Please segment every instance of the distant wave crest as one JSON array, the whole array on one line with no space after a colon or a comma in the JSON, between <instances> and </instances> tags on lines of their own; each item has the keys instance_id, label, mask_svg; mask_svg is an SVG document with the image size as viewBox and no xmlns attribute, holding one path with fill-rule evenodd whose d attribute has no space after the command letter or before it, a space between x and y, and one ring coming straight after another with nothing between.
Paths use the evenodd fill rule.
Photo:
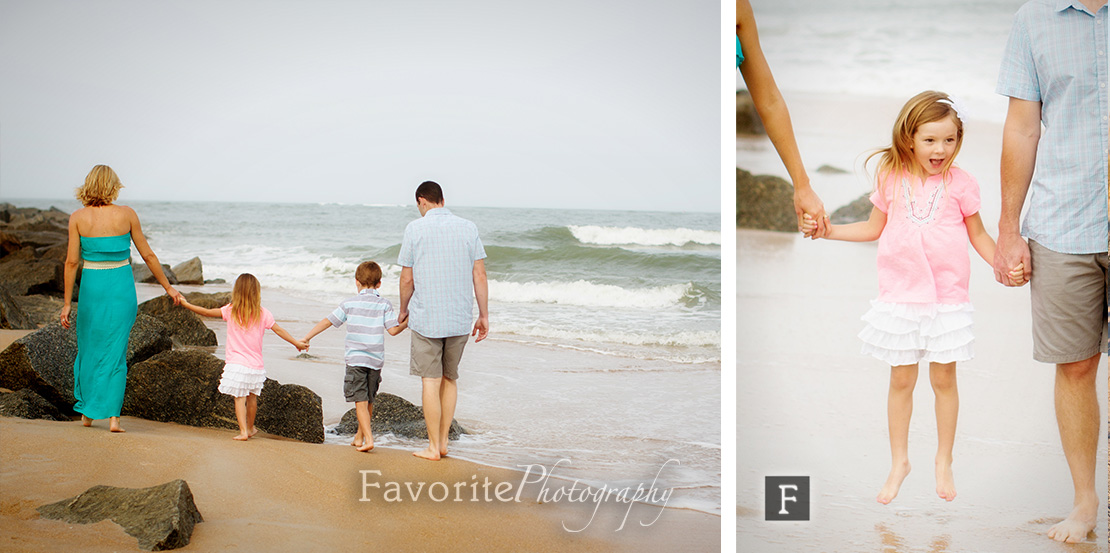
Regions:
<instances>
[{"instance_id":1,"label":"distant wave crest","mask_svg":"<svg viewBox=\"0 0 1110 553\"><path fill-rule=\"evenodd\" d=\"M595 307L659 308L685 304L687 297L696 293L693 284L688 283L648 288L630 289L612 285L592 283L584 280L572 282L510 282L491 280L489 284L490 296L494 300L513 303L543 303Z\"/></svg>"},{"instance_id":2,"label":"distant wave crest","mask_svg":"<svg viewBox=\"0 0 1110 553\"><path fill-rule=\"evenodd\" d=\"M701 245L721 245L721 235L720 231L697 230L684 228L666 229L648 229L633 227L611 227L587 225L583 226L572 225L567 227L577 241L584 244L603 245L673 246L685 246L690 244Z\"/></svg>"}]
</instances>

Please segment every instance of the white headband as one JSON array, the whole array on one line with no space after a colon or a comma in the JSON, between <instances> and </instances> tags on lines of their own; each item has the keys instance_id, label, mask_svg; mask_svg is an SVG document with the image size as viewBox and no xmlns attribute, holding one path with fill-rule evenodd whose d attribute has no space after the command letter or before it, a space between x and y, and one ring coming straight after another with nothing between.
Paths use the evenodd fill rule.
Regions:
<instances>
[{"instance_id":1,"label":"white headband","mask_svg":"<svg viewBox=\"0 0 1110 553\"><path fill-rule=\"evenodd\" d=\"M937 100L938 103L949 105L956 112L956 116L962 124L965 122L963 114L965 113L965 109L961 102L952 97Z\"/></svg>"}]
</instances>

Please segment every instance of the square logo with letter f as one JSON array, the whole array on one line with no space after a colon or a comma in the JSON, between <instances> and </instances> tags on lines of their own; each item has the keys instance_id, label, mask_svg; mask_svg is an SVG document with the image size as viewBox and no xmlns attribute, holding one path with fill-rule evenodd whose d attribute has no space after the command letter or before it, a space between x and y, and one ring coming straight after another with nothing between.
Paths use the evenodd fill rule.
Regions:
<instances>
[{"instance_id":1,"label":"square logo with letter f","mask_svg":"<svg viewBox=\"0 0 1110 553\"><path fill-rule=\"evenodd\" d=\"M810 513L810 492L808 476L766 476L765 481L765 521L808 521Z\"/></svg>"}]
</instances>

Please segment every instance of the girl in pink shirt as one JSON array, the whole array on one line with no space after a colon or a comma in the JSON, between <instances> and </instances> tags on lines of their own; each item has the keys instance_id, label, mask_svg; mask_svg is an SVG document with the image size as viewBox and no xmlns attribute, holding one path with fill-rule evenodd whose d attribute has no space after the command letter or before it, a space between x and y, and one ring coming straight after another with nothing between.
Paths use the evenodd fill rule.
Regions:
<instances>
[{"instance_id":1,"label":"girl in pink shirt","mask_svg":"<svg viewBox=\"0 0 1110 553\"><path fill-rule=\"evenodd\" d=\"M866 222L831 226L827 239L851 241L879 241L877 258L879 295L863 318L867 325L860 335L864 352L892 365L888 398L888 425L892 459L891 471L876 500L887 505L897 494L910 469L908 458L908 432L919 361L928 362L934 394L939 443L935 461L936 493L949 502L957 496L951 466L958 407L955 365L973 358L972 307L968 295L970 264L967 249L968 240L988 265L994 260L995 242L986 231L979 215L980 197L976 179L952 164L962 144L963 122L951 99L944 92L926 91L910 99L901 110L894 127L891 146L871 154L880 157L870 217ZM1009 274L1014 283L1025 283L1023 267L1019 265ZM808 234L816 229L815 222L806 215L802 229Z\"/></svg>"},{"instance_id":2,"label":"girl in pink shirt","mask_svg":"<svg viewBox=\"0 0 1110 553\"><path fill-rule=\"evenodd\" d=\"M260 283L252 274L244 273L237 278L232 291L231 303L218 309L207 309L193 305L183 298L182 305L194 312L209 317L222 317L227 323L227 335L225 343L225 365L218 388L220 392L234 397L236 416L241 432L232 439L243 441L257 433L254 423L257 410L257 397L261 391L266 377L262 357L263 336L266 329L271 329L279 336L301 350L307 349L307 344L294 338L276 323L270 311L260 305Z\"/></svg>"}]
</instances>

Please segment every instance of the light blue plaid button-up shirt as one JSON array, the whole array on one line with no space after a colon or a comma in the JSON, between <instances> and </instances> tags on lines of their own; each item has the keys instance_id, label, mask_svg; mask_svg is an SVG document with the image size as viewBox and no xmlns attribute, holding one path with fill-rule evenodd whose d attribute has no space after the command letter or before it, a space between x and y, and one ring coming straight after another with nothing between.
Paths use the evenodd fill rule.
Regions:
<instances>
[{"instance_id":1,"label":"light blue plaid button-up shirt","mask_svg":"<svg viewBox=\"0 0 1110 553\"><path fill-rule=\"evenodd\" d=\"M435 208L427 211L421 219L414 220L407 225L398 257L398 265L412 268L415 289L409 303L409 328L424 337L441 338L470 334L472 329L474 296L473 279L473 268L475 261L486 258L486 254L474 223L454 215L446 208Z\"/></svg>"},{"instance_id":2,"label":"light blue plaid button-up shirt","mask_svg":"<svg viewBox=\"0 0 1110 553\"><path fill-rule=\"evenodd\" d=\"M1107 74L1108 70L1107 35L1107 6L1092 14L1079 0L1032 0L1017 11L1003 58L996 92L1013 98L1042 102L1041 119L1044 128L1038 146L1028 210L1021 229L1023 235L1056 252L1073 254L1106 253L1108 240L1107 183L1108 132Z\"/></svg>"}]
</instances>

